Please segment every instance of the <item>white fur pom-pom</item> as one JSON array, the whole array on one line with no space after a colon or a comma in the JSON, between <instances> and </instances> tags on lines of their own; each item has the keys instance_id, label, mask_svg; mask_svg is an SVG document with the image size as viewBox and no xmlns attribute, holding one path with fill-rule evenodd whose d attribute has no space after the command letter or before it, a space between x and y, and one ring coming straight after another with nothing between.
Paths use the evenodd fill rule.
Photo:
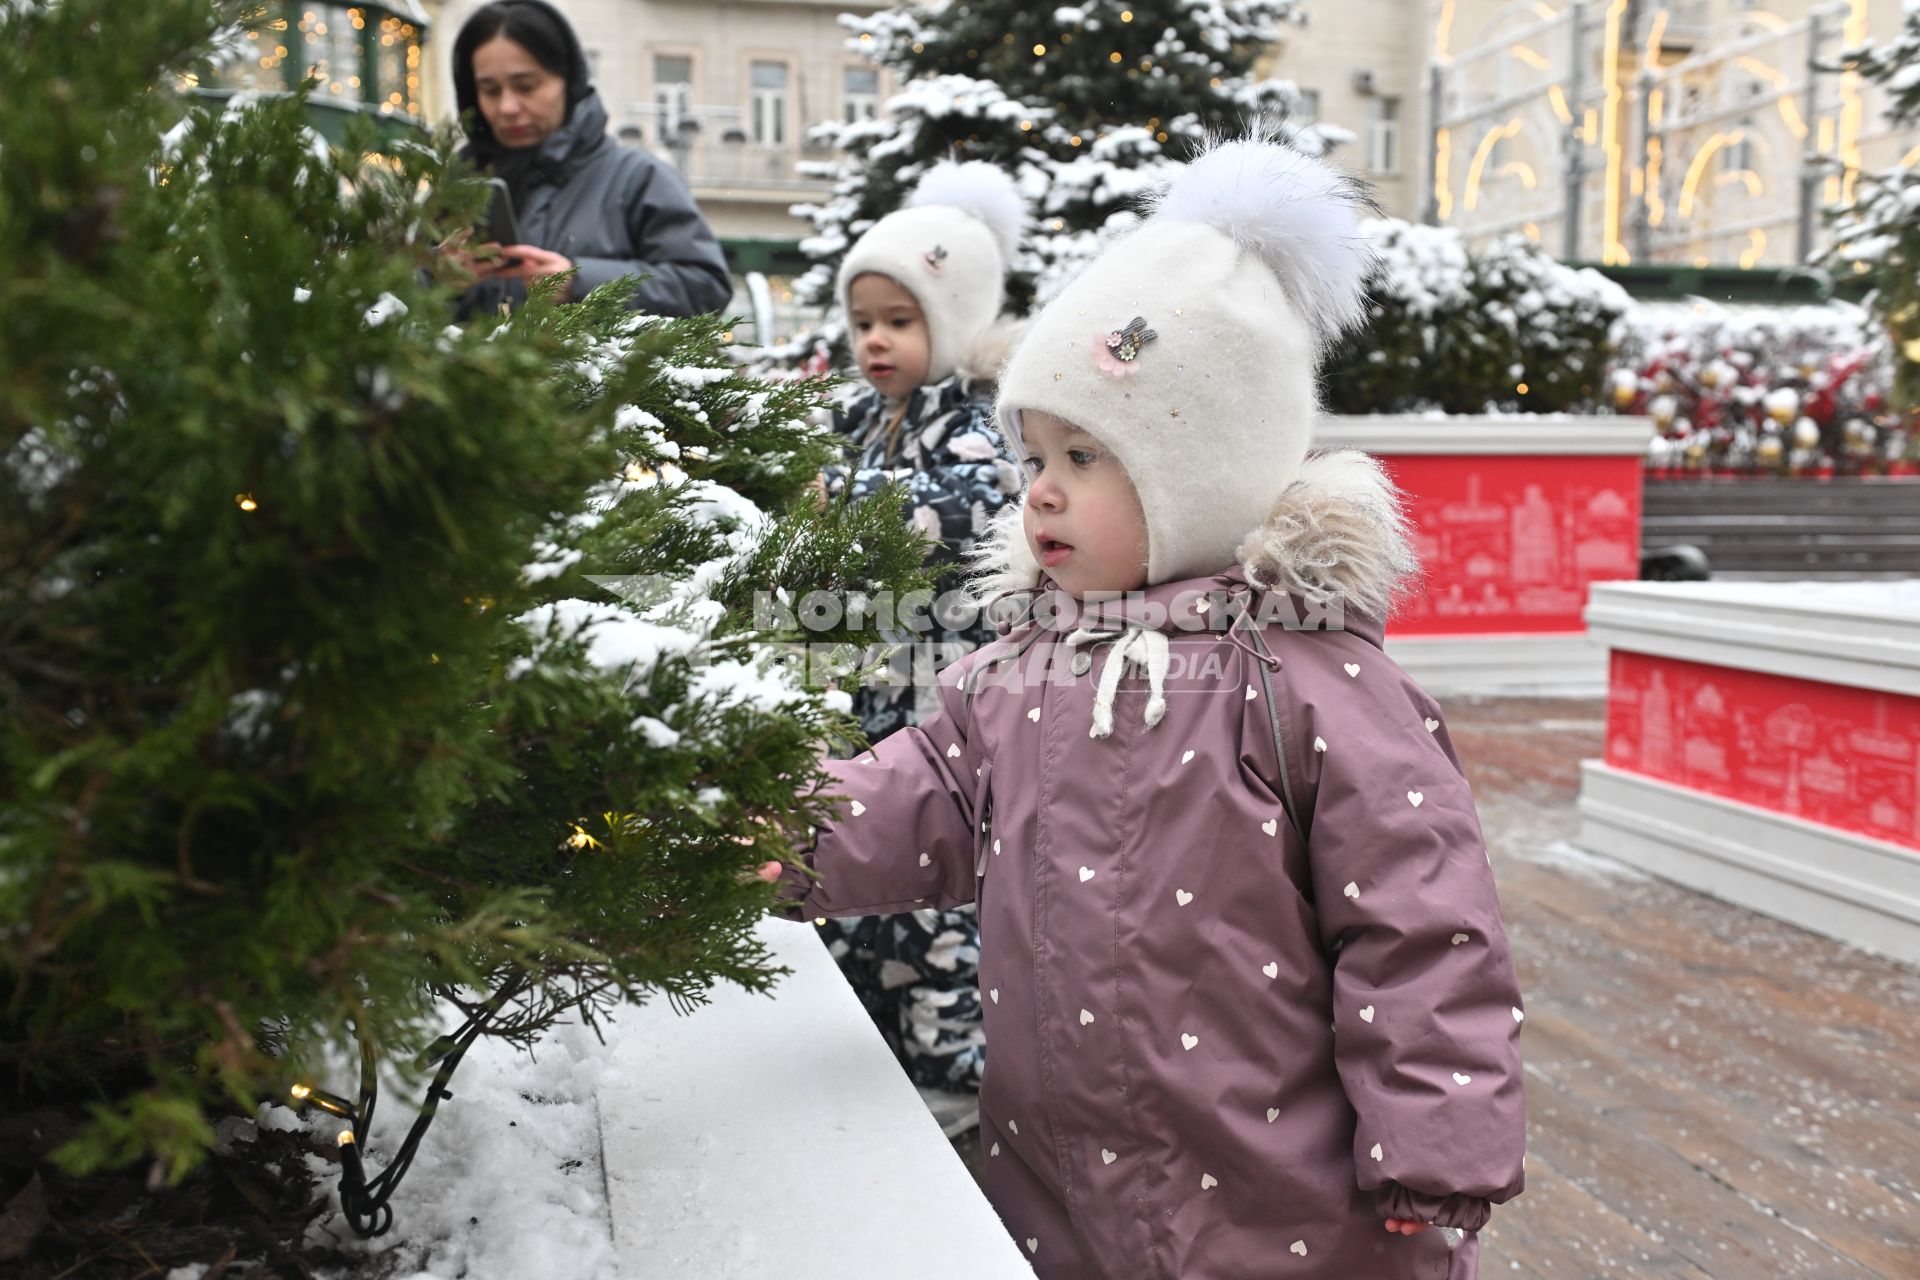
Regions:
<instances>
[{"instance_id":1,"label":"white fur pom-pom","mask_svg":"<svg viewBox=\"0 0 1920 1280\"><path fill-rule=\"evenodd\" d=\"M1208 224L1263 258L1302 310L1324 345L1365 319L1364 291L1376 260L1360 230L1360 217L1375 210L1364 186L1321 161L1277 142L1254 138L1221 142L1211 146L1178 175L1156 204L1155 217Z\"/></svg>"},{"instance_id":2,"label":"white fur pom-pom","mask_svg":"<svg viewBox=\"0 0 1920 1280\"><path fill-rule=\"evenodd\" d=\"M944 160L927 172L907 199L905 207L940 206L956 208L980 220L994 236L1005 261L1012 262L1026 225L1027 207L1009 173L983 160L960 163Z\"/></svg>"}]
</instances>

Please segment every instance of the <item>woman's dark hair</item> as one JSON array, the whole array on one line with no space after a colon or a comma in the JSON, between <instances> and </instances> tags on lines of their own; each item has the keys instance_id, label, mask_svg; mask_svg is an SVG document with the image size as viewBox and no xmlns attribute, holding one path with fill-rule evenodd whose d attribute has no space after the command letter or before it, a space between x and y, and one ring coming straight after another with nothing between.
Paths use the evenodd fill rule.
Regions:
<instances>
[{"instance_id":1,"label":"woman's dark hair","mask_svg":"<svg viewBox=\"0 0 1920 1280\"><path fill-rule=\"evenodd\" d=\"M471 141L484 147L496 142L483 113L479 111L473 56L480 46L502 36L524 47L544 69L567 80L567 116L570 120L574 106L592 92L587 65L575 32L560 11L541 0L498 0L479 9L465 21L454 43L452 62L457 106L463 121L471 117L468 132Z\"/></svg>"}]
</instances>

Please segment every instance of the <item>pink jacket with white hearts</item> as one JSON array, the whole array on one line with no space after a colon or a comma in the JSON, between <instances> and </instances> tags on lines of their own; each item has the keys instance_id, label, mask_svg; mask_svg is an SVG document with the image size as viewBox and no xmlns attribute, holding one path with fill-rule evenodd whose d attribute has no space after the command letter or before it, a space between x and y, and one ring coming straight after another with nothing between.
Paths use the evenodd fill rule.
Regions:
<instances>
[{"instance_id":1,"label":"pink jacket with white hearts","mask_svg":"<svg viewBox=\"0 0 1920 1280\"><path fill-rule=\"evenodd\" d=\"M1046 620L1075 603L1043 589L1028 621L943 673L940 715L832 768L845 800L818 838L802 911L809 916L855 915L978 902L989 1057L981 1104L987 1194L1043 1280L1273 1280L1467 1280L1490 1207L1521 1191L1525 1124L1518 1047L1522 1007L1473 800L1435 703L1383 653L1377 613L1408 564L1395 494L1373 464L1356 454L1313 458L1229 571L1084 609L1073 627ZM1466 1229L1391 1236L1382 1224L1391 1215ZM1308 602L1345 597L1344 629L1325 629L1339 614Z\"/></svg>"}]
</instances>

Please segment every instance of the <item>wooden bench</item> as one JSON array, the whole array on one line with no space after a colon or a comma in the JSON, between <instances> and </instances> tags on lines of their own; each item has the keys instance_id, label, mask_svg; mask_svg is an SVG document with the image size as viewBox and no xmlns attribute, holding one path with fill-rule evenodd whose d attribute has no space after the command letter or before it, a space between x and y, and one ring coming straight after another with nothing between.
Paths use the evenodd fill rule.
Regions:
<instances>
[{"instance_id":1,"label":"wooden bench","mask_svg":"<svg viewBox=\"0 0 1920 1280\"><path fill-rule=\"evenodd\" d=\"M1709 559L1716 577L1920 577L1920 483L1910 479L1838 478L1830 480L1790 479L1648 481L1643 490L1642 549L1678 544L1697 546Z\"/></svg>"}]
</instances>

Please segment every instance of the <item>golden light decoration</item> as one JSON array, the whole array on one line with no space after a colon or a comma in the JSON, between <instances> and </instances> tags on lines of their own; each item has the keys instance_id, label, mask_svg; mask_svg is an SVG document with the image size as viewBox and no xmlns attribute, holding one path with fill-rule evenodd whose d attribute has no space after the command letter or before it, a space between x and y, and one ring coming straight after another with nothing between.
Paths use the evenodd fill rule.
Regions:
<instances>
[{"instance_id":1,"label":"golden light decoration","mask_svg":"<svg viewBox=\"0 0 1920 1280\"><path fill-rule=\"evenodd\" d=\"M258 508L258 504L252 494L243 492L235 495L236 504L241 511L252 512Z\"/></svg>"},{"instance_id":2,"label":"golden light decoration","mask_svg":"<svg viewBox=\"0 0 1920 1280\"><path fill-rule=\"evenodd\" d=\"M1046 54L1047 46L1043 43L1036 43L1033 47L1033 53L1035 57L1042 57Z\"/></svg>"},{"instance_id":3,"label":"golden light decoration","mask_svg":"<svg viewBox=\"0 0 1920 1280\"><path fill-rule=\"evenodd\" d=\"M1603 149L1606 155L1607 173L1604 192L1603 261L1604 265L1626 265L1632 260L1621 238L1623 148L1619 133L1623 94L1619 69L1620 33L1630 0L1612 0L1607 10L1603 52L1602 80L1605 87L1605 110L1600 123Z\"/></svg>"},{"instance_id":4,"label":"golden light decoration","mask_svg":"<svg viewBox=\"0 0 1920 1280\"><path fill-rule=\"evenodd\" d=\"M1516 43L1508 47L1510 55L1536 71L1548 71L1552 67L1549 59L1526 45Z\"/></svg>"}]
</instances>

